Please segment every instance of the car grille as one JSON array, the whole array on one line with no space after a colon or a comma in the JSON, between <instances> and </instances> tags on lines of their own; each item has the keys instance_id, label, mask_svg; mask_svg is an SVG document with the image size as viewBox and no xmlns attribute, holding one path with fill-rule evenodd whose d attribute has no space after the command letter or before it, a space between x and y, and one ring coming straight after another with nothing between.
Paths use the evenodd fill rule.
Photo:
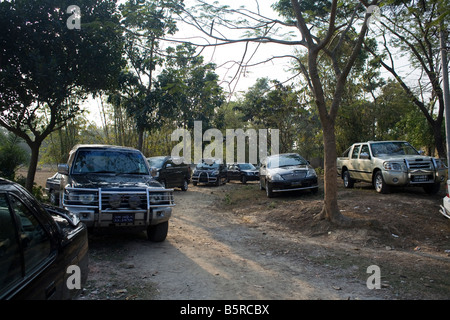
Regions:
<instances>
[{"instance_id":1,"label":"car grille","mask_svg":"<svg viewBox=\"0 0 450 320\"><path fill-rule=\"evenodd\" d=\"M78 208L93 209L100 212L145 212L153 207L161 207L174 206L173 191L172 189L155 188L123 190L111 189L104 190L100 189L66 188L63 198L63 205L69 209L72 208Z\"/></svg>"},{"instance_id":2,"label":"car grille","mask_svg":"<svg viewBox=\"0 0 450 320\"><path fill-rule=\"evenodd\" d=\"M281 175L283 179L288 181L291 180L297 180L305 178L307 173L305 170L297 170L292 173L288 173L288 174Z\"/></svg>"},{"instance_id":3,"label":"car grille","mask_svg":"<svg viewBox=\"0 0 450 320\"><path fill-rule=\"evenodd\" d=\"M408 164L409 169L414 170L432 170L433 168L432 163L429 161L419 161L415 160L417 161L407 161L407 166Z\"/></svg>"}]
</instances>

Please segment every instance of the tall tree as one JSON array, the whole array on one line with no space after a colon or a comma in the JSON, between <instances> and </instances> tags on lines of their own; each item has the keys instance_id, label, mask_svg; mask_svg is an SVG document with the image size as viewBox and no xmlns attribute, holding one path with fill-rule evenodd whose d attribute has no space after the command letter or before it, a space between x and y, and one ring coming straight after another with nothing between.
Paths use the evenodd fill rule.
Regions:
<instances>
[{"instance_id":1,"label":"tall tree","mask_svg":"<svg viewBox=\"0 0 450 320\"><path fill-rule=\"evenodd\" d=\"M319 217L324 218L338 224L347 224L349 220L342 215L338 208L337 183L335 122L348 76L360 53L363 41L368 29L367 24L370 15L363 6L376 5L376 0L369 3L362 1L356 4L350 1L324 0L299 1L295 0L279 0L274 7L284 17L285 21L264 16L257 11L252 12L245 8L231 9L226 6L220 7L201 1L203 5L203 20L199 17L194 17L189 11L185 20L198 29L206 36L215 40L215 44L209 43L202 46L219 45L238 42L276 43L294 46L305 49L307 53L307 64L301 66L309 88L313 95L323 129L325 179L324 184L325 192L324 207ZM325 96L323 80L320 75L321 64L320 59L324 54L331 59L336 82L335 89L331 97ZM243 37L232 39L226 37L219 27L242 31ZM277 31L280 26L296 28L297 34L291 33L284 33L283 38L277 37ZM343 54L343 46L344 42L350 49L348 54ZM228 14L240 14L239 19L229 19ZM244 53L242 61L246 58Z\"/></svg>"},{"instance_id":2,"label":"tall tree","mask_svg":"<svg viewBox=\"0 0 450 320\"><path fill-rule=\"evenodd\" d=\"M442 73L447 71L441 69L439 35L439 31L443 28L448 31L450 19L450 12L448 0L417 1L413 0L403 0L401 1L391 1L382 7L378 25L380 31L381 47L378 51L371 45L365 45L366 49L379 59L380 64L397 80L410 100L415 104L425 117L433 133L436 148L440 158L446 158L445 141L443 126L445 105L444 105ZM416 71L418 81L409 81L400 71L401 67L396 64L396 51L399 51L401 56L408 56L412 69ZM448 46L448 34L444 42Z\"/></svg>"},{"instance_id":3,"label":"tall tree","mask_svg":"<svg viewBox=\"0 0 450 320\"><path fill-rule=\"evenodd\" d=\"M123 17L122 24L126 37L126 55L128 63L128 68L124 72L125 74L121 92L114 92L113 94L121 96L121 103L125 106L128 113L135 119L136 127L139 136L137 148L142 150L143 146L143 137L145 129L152 129L160 123L155 118L155 111L157 107L157 103L154 96L153 89L154 73L157 67L161 65L163 61L163 53L160 48L160 38L165 36L174 34L177 30L176 23L172 15L177 12L182 5L182 0L129 0L120 6L121 13Z\"/></svg>"},{"instance_id":4,"label":"tall tree","mask_svg":"<svg viewBox=\"0 0 450 320\"><path fill-rule=\"evenodd\" d=\"M31 147L31 157L26 184L28 190L32 190L39 154L39 149L44 139L52 132L64 126L65 122L79 112L78 102L89 94L105 89L111 88L123 66L122 53L123 43L118 28L115 0L79 0L78 5L80 15L66 10L72 5L72 1L54 0L43 1L25 0L15 1L4 1L0 3L0 91L0 125L22 138ZM71 24L74 20L78 19L80 29L73 28Z\"/></svg>"}]
</instances>

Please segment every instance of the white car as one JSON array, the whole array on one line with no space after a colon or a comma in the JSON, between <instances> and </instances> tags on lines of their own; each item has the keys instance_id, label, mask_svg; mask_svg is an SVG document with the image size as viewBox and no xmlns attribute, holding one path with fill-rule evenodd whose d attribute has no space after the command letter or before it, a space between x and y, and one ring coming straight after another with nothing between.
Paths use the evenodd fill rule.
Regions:
<instances>
[{"instance_id":1,"label":"white car","mask_svg":"<svg viewBox=\"0 0 450 320\"><path fill-rule=\"evenodd\" d=\"M446 189L446 195L443 199L443 205L441 205L441 209L440 212L446 217L450 219L450 180L447 180Z\"/></svg>"}]
</instances>

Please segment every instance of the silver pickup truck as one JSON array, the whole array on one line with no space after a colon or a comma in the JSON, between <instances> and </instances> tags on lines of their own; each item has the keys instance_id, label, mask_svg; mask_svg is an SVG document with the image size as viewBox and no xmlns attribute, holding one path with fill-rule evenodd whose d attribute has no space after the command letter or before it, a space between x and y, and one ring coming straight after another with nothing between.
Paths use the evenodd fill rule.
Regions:
<instances>
[{"instance_id":1,"label":"silver pickup truck","mask_svg":"<svg viewBox=\"0 0 450 320\"><path fill-rule=\"evenodd\" d=\"M337 167L339 176L343 179L345 188L352 188L355 182L363 181L368 182L373 184L377 192L382 193L388 193L391 186L422 186L427 193L434 194L439 191L441 182L445 181L446 175L446 168L444 163L439 159L423 155L414 148L408 142L402 141L371 141L362 143L356 143L346 150L342 156L337 158Z\"/></svg>"}]
</instances>

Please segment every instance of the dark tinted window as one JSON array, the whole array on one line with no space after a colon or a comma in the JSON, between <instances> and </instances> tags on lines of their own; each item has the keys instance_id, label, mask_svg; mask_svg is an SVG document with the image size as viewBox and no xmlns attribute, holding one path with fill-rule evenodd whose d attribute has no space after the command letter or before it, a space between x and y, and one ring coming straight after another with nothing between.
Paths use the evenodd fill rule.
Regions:
<instances>
[{"instance_id":1,"label":"dark tinted window","mask_svg":"<svg viewBox=\"0 0 450 320\"><path fill-rule=\"evenodd\" d=\"M6 200L6 194L0 194L0 292L2 292L8 288L8 286L22 277L21 258L17 239L16 226L13 220L12 215Z\"/></svg>"},{"instance_id":2,"label":"dark tinted window","mask_svg":"<svg viewBox=\"0 0 450 320\"><path fill-rule=\"evenodd\" d=\"M36 218L24 203L23 203L17 198L11 195L10 199L12 208L17 218L18 224L19 237L21 240L23 250L25 266L25 273L27 273L44 260L50 255L51 245L49 238L45 230Z\"/></svg>"},{"instance_id":3,"label":"dark tinted window","mask_svg":"<svg viewBox=\"0 0 450 320\"><path fill-rule=\"evenodd\" d=\"M75 159L72 171L73 174L100 173L133 174L148 174L148 170L145 162L146 160L139 152L130 150L79 150Z\"/></svg>"}]
</instances>

